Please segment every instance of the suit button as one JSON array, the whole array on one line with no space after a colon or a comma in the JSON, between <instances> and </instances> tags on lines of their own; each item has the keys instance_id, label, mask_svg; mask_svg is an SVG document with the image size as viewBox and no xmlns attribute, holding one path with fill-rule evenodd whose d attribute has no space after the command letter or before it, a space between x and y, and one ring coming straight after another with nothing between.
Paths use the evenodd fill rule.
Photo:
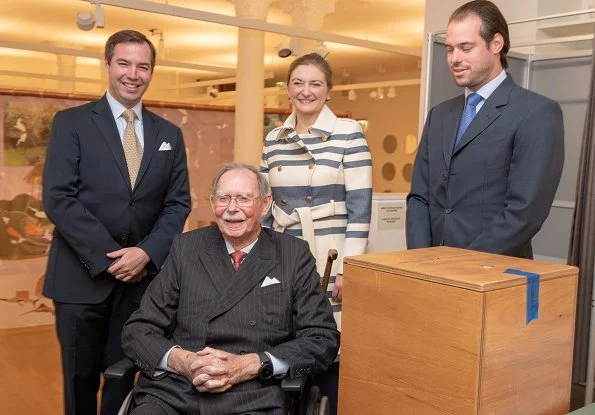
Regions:
<instances>
[{"instance_id":1,"label":"suit button","mask_svg":"<svg viewBox=\"0 0 595 415\"><path fill-rule=\"evenodd\" d=\"M256 321L252 320L250 322L249 320L249 325L252 326L256 326Z\"/></svg>"},{"instance_id":2,"label":"suit button","mask_svg":"<svg viewBox=\"0 0 595 415\"><path fill-rule=\"evenodd\" d=\"M308 204L311 204L313 199L312 196L307 196L306 199L305 199Z\"/></svg>"},{"instance_id":3,"label":"suit button","mask_svg":"<svg viewBox=\"0 0 595 415\"><path fill-rule=\"evenodd\" d=\"M240 355L244 355L248 352L244 349L243 349L242 350L241 349L239 353Z\"/></svg>"},{"instance_id":4,"label":"suit button","mask_svg":"<svg viewBox=\"0 0 595 415\"><path fill-rule=\"evenodd\" d=\"M129 203L129 207L130 205L131 207L135 205L135 203L136 202L132 201Z\"/></svg>"},{"instance_id":5,"label":"suit button","mask_svg":"<svg viewBox=\"0 0 595 415\"><path fill-rule=\"evenodd\" d=\"M442 173L442 179L443 181L447 181L448 175L446 173Z\"/></svg>"},{"instance_id":6,"label":"suit button","mask_svg":"<svg viewBox=\"0 0 595 415\"><path fill-rule=\"evenodd\" d=\"M446 208L444 212L447 214L449 214L453 211L449 208L447 208L447 210Z\"/></svg>"},{"instance_id":7,"label":"suit button","mask_svg":"<svg viewBox=\"0 0 595 415\"><path fill-rule=\"evenodd\" d=\"M120 236L120 240L125 241L127 239L128 235L126 234L121 234Z\"/></svg>"}]
</instances>

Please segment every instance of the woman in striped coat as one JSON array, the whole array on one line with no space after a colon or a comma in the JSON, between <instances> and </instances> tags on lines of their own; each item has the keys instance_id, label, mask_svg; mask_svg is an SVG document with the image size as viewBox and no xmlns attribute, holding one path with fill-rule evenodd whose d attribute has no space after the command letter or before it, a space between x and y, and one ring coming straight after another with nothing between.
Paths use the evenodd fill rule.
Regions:
<instances>
[{"instance_id":1,"label":"woman in striped coat","mask_svg":"<svg viewBox=\"0 0 595 415\"><path fill-rule=\"evenodd\" d=\"M343 257L365 253L371 214L372 180L371 159L368 146L359 123L351 119L337 118L326 105L332 86L332 70L326 61L315 52L298 58L290 65L287 83L288 95L295 109L282 126L270 131L265 140L260 172L268 178L272 188L274 202L267 225L307 240L317 261L318 272L322 276L329 248L336 248L339 254L338 259L334 263L327 295L331 298L339 331L342 290Z\"/></svg>"}]
</instances>

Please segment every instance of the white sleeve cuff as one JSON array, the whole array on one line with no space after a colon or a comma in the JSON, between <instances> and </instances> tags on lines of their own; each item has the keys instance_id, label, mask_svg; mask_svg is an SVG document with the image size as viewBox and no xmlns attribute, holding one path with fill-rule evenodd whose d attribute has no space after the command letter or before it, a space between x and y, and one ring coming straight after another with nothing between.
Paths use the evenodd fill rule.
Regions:
<instances>
[{"instance_id":1,"label":"white sleeve cuff","mask_svg":"<svg viewBox=\"0 0 595 415\"><path fill-rule=\"evenodd\" d=\"M285 360L277 358L270 353L265 351L265 352L270 359L273 366L273 376L276 377L284 377L287 373L289 369L289 365Z\"/></svg>"}]
</instances>

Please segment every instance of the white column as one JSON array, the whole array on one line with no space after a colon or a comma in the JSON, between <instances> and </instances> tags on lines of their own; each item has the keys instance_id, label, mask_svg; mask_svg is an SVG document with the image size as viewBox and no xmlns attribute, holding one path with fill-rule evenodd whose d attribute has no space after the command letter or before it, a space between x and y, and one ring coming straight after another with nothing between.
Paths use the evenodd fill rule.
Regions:
<instances>
[{"instance_id":1,"label":"white column","mask_svg":"<svg viewBox=\"0 0 595 415\"><path fill-rule=\"evenodd\" d=\"M257 167L260 161L262 148L264 130L263 126L264 110L264 32L248 29L238 28L238 45L236 83L235 125L234 140L234 161L243 162ZM236 16L240 17L266 20L267 15L271 0L233 0L236 7Z\"/></svg>"},{"instance_id":2,"label":"white column","mask_svg":"<svg viewBox=\"0 0 595 415\"><path fill-rule=\"evenodd\" d=\"M282 9L291 16L293 26L316 31L322 30L325 15L335 12L335 4L336 0L282 0ZM315 51L320 42L316 40L300 38L294 41L298 46L296 55L304 55Z\"/></svg>"}]
</instances>

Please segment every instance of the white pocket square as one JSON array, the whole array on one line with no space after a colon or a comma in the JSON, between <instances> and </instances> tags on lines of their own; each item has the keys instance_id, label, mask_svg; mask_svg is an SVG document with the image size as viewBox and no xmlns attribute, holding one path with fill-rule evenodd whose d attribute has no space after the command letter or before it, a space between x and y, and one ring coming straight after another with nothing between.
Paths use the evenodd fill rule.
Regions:
<instances>
[{"instance_id":1,"label":"white pocket square","mask_svg":"<svg viewBox=\"0 0 595 415\"><path fill-rule=\"evenodd\" d=\"M169 151L171 150L171 146L169 142L163 142L159 148L158 152L159 151Z\"/></svg>"},{"instance_id":2,"label":"white pocket square","mask_svg":"<svg viewBox=\"0 0 595 415\"><path fill-rule=\"evenodd\" d=\"M260 288L275 284L279 284L280 282L279 280L275 278L276 277L271 278L268 276L266 276Z\"/></svg>"}]
</instances>

